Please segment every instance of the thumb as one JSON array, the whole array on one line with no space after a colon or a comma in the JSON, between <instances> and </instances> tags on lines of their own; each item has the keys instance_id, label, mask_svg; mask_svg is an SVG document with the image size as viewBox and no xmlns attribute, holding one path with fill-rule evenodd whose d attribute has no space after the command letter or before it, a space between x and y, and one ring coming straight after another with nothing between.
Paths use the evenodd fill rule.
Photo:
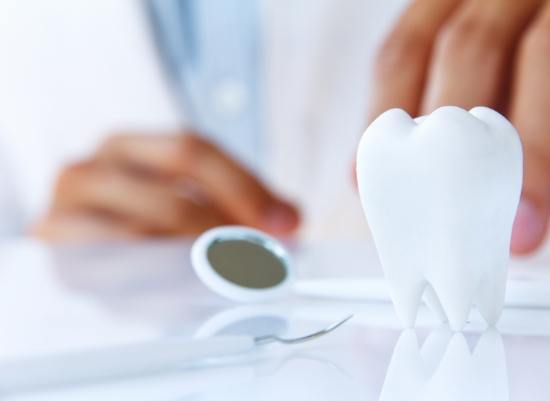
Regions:
<instances>
[{"instance_id":1,"label":"thumb","mask_svg":"<svg viewBox=\"0 0 550 401\"><path fill-rule=\"evenodd\" d=\"M546 160L538 154L538 152L529 151L529 148L525 148L525 159L524 180L522 196L517 211L512 233L511 248L511 252L515 254L526 254L530 253L538 248L544 240L547 230L548 222L550 214L550 207L549 174L550 170Z\"/></svg>"},{"instance_id":2,"label":"thumb","mask_svg":"<svg viewBox=\"0 0 550 401\"><path fill-rule=\"evenodd\" d=\"M548 50L548 27L550 23L550 2L546 2L541 11L533 21L518 47L512 82L512 94L510 108L511 119L521 136L524 149L524 179L522 199L517 214L512 236L511 251L517 254L526 254L540 246L546 234L550 209L550 115L548 111L550 106L550 80L547 79L550 66L550 58Z\"/></svg>"}]
</instances>

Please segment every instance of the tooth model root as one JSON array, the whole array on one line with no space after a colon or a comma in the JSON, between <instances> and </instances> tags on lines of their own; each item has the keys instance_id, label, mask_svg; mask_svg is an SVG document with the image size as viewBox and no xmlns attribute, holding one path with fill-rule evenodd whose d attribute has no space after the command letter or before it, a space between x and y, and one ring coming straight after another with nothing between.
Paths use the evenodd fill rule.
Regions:
<instances>
[{"instance_id":1,"label":"tooth model root","mask_svg":"<svg viewBox=\"0 0 550 401\"><path fill-rule=\"evenodd\" d=\"M416 318L419 305L426 286L426 282L418 282L412 284L405 279L398 279L394 280L390 280L390 295L392 300L398 317L405 327L409 328L413 328L415 325Z\"/></svg>"},{"instance_id":2,"label":"tooth model root","mask_svg":"<svg viewBox=\"0 0 550 401\"><path fill-rule=\"evenodd\" d=\"M505 286L507 274L506 268L502 267L491 272L487 272L483 277L482 275L480 286L474 301L480 313L489 325L495 325L499 319L502 311L505 294Z\"/></svg>"},{"instance_id":3,"label":"tooth model root","mask_svg":"<svg viewBox=\"0 0 550 401\"><path fill-rule=\"evenodd\" d=\"M442 307L445 312L447 319L452 330L457 331L461 330L467 321L471 307L473 303L474 293L478 287L478 283L471 283L467 278L459 278L456 280L448 279L441 283L433 284L438 289L437 294Z\"/></svg>"},{"instance_id":4,"label":"tooth model root","mask_svg":"<svg viewBox=\"0 0 550 401\"><path fill-rule=\"evenodd\" d=\"M448 322L448 320L444 310L432 286L428 284L424 293L423 300L427 306L435 315L439 322L444 323Z\"/></svg>"}]
</instances>

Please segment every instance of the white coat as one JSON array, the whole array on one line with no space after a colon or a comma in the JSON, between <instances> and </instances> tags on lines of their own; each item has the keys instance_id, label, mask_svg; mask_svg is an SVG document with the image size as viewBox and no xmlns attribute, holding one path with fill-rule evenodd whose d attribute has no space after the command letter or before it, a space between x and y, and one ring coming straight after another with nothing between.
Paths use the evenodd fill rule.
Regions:
<instances>
[{"instance_id":1,"label":"white coat","mask_svg":"<svg viewBox=\"0 0 550 401\"><path fill-rule=\"evenodd\" d=\"M1 0L0 5L0 235L21 235L47 208L56 177L63 165L88 154L107 136L117 131L150 130L167 131L185 125L184 111L180 110L167 86L140 1L130 0ZM299 204L306 221L302 234L306 238L345 236L367 231L351 176L355 146L363 128L369 90L368 81L374 54L380 41L403 6L404 1L352 0L264 0L263 5L263 30L264 78L268 151L265 179L280 192Z\"/></svg>"}]
</instances>

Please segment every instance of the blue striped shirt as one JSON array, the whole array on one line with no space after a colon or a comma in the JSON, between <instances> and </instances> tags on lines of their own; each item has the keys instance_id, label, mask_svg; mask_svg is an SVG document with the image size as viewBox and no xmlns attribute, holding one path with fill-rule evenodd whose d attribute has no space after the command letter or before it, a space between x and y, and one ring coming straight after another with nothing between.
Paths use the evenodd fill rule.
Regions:
<instances>
[{"instance_id":1,"label":"blue striped shirt","mask_svg":"<svg viewBox=\"0 0 550 401\"><path fill-rule=\"evenodd\" d=\"M220 145L250 168L260 170L263 151L261 75L261 35L259 0L147 0L147 8L154 29L157 45L175 94L190 120L191 127Z\"/></svg>"}]
</instances>

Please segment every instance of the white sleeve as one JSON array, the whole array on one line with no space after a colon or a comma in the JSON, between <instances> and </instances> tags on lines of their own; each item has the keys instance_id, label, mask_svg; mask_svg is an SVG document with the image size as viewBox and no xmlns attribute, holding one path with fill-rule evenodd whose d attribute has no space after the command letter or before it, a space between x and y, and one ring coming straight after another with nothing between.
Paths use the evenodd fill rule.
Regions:
<instances>
[{"instance_id":1,"label":"white sleeve","mask_svg":"<svg viewBox=\"0 0 550 401\"><path fill-rule=\"evenodd\" d=\"M2 146L0 141L0 239L23 234L24 229L23 216L23 212L20 200L20 195L15 184L17 179L14 166L10 165L9 161L5 154L7 149Z\"/></svg>"}]
</instances>

